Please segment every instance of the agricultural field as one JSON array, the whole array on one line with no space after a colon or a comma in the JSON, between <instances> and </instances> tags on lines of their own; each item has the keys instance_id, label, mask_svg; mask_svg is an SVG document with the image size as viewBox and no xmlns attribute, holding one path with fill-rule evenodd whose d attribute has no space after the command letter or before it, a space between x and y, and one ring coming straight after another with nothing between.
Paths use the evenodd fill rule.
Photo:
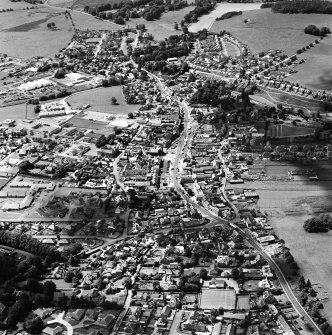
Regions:
<instances>
[{"instance_id":1,"label":"agricultural field","mask_svg":"<svg viewBox=\"0 0 332 335\"><path fill-rule=\"evenodd\" d=\"M301 55L302 58L306 58L305 62L296 67L297 73L291 75L287 78L290 82L297 83L304 86L309 88L328 91L332 92L332 69L331 65L332 53L332 38L329 34L327 37L323 39L320 43L313 48L310 49ZM330 18L331 22L332 20L331 16Z\"/></svg>"},{"instance_id":2,"label":"agricultural field","mask_svg":"<svg viewBox=\"0 0 332 335\"><path fill-rule=\"evenodd\" d=\"M110 21L102 20L96 18L86 13L74 10L69 11L73 20L75 24L75 28L77 29L84 30L88 29L91 30L117 30L125 28L123 27L125 26L118 25Z\"/></svg>"},{"instance_id":3,"label":"agricultural field","mask_svg":"<svg viewBox=\"0 0 332 335\"><path fill-rule=\"evenodd\" d=\"M66 19L62 11L58 11L47 7L39 7L36 9L27 11L25 10L19 10L7 13L1 17L0 24L0 39L1 51L15 57L29 58L37 56L51 56L70 43L74 31L72 26L70 20ZM58 29L51 30L46 27L48 22L54 22Z\"/></svg>"},{"instance_id":4,"label":"agricultural field","mask_svg":"<svg viewBox=\"0 0 332 335\"><path fill-rule=\"evenodd\" d=\"M198 21L194 23L189 26L189 31L196 32L203 29L208 29L209 31L212 25L212 29L216 25L215 20L217 18L228 12L235 11L246 11L257 10L261 7L261 3L234 3L222 2L217 4L214 10L210 13L201 17ZM224 22L224 26L228 26L229 19L222 21L217 21L220 22ZM230 31L228 29L224 28L217 31L224 30ZM216 30L211 30L214 31Z\"/></svg>"},{"instance_id":5,"label":"agricultural field","mask_svg":"<svg viewBox=\"0 0 332 335\"><path fill-rule=\"evenodd\" d=\"M303 224L305 220L321 213L332 213L332 178L327 176L332 172L332 165L324 162L321 168L317 162L316 169L318 176L325 175L327 180L321 180L317 182L301 181L270 182L266 181L262 182L246 182L241 188L251 188L256 190L260 197L258 202L258 206L263 212L268 214L269 222L275 230L277 235L285 241L287 247L289 247L304 276L309 278L320 297L325 298L332 295L332 281L330 280L332 273L330 258L325 256L332 254L332 231L327 233L311 234L305 232L303 228ZM268 174L272 173L282 175L286 174L289 168L311 168L307 166L289 166L274 164L273 167L267 169ZM323 300L325 308L324 310L326 315L331 321L332 311L332 302Z\"/></svg>"},{"instance_id":6,"label":"agricultural field","mask_svg":"<svg viewBox=\"0 0 332 335\"><path fill-rule=\"evenodd\" d=\"M89 104L90 105L89 110L101 112L109 114L121 114L126 115L131 112L137 111L141 105L128 105L126 102L122 93L122 86L115 86L113 87L96 89L82 92L69 97L66 101L70 104L73 109L77 109L82 106ZM111 100L112 96L116 98L118 103L117 105L112 105Z\"/></svg>"},{"instance_id":7,"label":"agricultural field","mask_svg":"<svg viewBox=\"0 0 332 335\"><path fill-rule=\"evenodd\" d=\"M69 0L68 2L72 2L71 8L81 10L83 10L86 5L87 7L87 5L91 7L98 6L110 3L112 4L121 2L121 0ZM64 0L53 0L51 1L65 2Z\"/></svg>"},{"instance_id":8,"label":"agricultural field","mask_svg":"<svg viewBox=\"0 0 332 335\"><path fill-rule=\"evenodd\" d=\"M228 31L240 40L248 45L251 50L255 53L272 49L282 50L289 55L293 54L299 49L314 41L317 37L310 35L304 34L304 27L310 24L314 24L320 27L325 26L332 28L332 21L330 15L318 14L293 14L295 15L286 14L272 13L270 8L262 9L247 11L242 14L242 16L238 16L225 20L214 22L210 30L214 32L220 32L222 29ZM328 64L321 65L328 67ZM248 21L246 24L244 20ZM236 10L242 10L240 8Z\"/></svg>"},{"instance_id":9,"label":"agricultural field","mask_svg":"<svg viewBox=\"0 0 332 335\"><path fill-rule=\"evenodd\" d=\"M125 24L130 25L128 26L135 28L137 24L145 24L148 32L152 34L156 40L163 40L171 35L175 35L182 34L182 29L176 30L174 28L174 23L176 22L180 25L181 20L183 19L186 14L190 12L193 8L192 6L188 6L178 11L170 11L163 14L159 20L151 21L146 21L145 19L141 18L136 19L132 19Z\"/></svg>"},{"instance_id":10,"label":"agricultural field","mask_svg":"<svg viewBox=\"0 0 332 335\"><path fill-rule=\"evenodd\" d=\"M22 9L26 9L26 7L32 7L32 5L25 2L24 1L20 2L13 2L9 0L1 0L0 3L0 10L7 9L11 9L15 10ZM3 16L1 15L6 15L6 13L0 13L0 22L3 18Z\"/></svg>"}]
</instances>

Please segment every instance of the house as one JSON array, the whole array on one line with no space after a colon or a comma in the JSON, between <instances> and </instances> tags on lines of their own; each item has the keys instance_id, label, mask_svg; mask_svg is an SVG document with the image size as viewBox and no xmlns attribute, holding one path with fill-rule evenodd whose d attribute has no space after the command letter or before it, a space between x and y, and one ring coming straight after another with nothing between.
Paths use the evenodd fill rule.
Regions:
<instances>
[{"instance_id":1,"label":"house","mask_svg":"<svg viewBox=\"0 0 332 335\"><path fill-rule=\"evenodd\" d=\"M114 319L115 318L114 315L110 314L100 317L98 319L95 323L95 325L105 328L109 328L109 327Z\"/></svg>"},{"instance_id":2,"label":"house","mask_svg":"<svg viewBox=\"0 0 332 335\"><path fill-rule=\"evenodd\" d=\"M76 309L75 311L71 312L70 311L67 315L67 317L73 320L80 321L83 317L85 313L85 310L83 309Z\"/></svg>"},{"instance_id":3,"label":"house","mask_svg":"<svg viewBox=\"0 0 332 335\"><path fill-rule=\"evenodd\" d=\"M50 327L46 327L43 331L43 334L50 335L57 335L62 333L62 328L61 326L57 326L54 328Z\"/></svg>"}]
</instances>

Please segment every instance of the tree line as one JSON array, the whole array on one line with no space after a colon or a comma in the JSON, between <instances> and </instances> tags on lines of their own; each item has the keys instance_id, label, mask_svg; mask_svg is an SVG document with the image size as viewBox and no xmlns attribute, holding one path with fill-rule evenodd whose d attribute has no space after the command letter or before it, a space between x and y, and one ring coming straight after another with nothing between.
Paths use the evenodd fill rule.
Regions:
<instances>
[{"instance_id":1,"label":"tree line","mask_svg":"<svg viewBox=\"0 0 332 335\"><path fill-rule=\"evenodd\" d=\"M311 13L328 14L332 14L332 2L323 0L312 0L314 1L306 0L295 0L291 1L286 1L276 2L272 7L272 11L278 13L287 13L291 14L304 13L306 14Z\"/></svg>"}]
</instances>

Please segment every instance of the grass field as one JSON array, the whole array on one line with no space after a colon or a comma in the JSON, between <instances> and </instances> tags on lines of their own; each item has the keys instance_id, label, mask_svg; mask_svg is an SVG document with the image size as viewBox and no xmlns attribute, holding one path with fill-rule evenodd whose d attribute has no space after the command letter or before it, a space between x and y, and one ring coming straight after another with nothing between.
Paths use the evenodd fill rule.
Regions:
<instances>
[{"instance_id":1,"label":"grass field","mask_svg":"<svg viewBox=\"0 0 332 335\"><path fill-rule=\"evenodd\" d=\"M0 122L1 122L9 118L12 119L17 120L21 120L25 118L26 109L26 105L24 104L21 104L12 106L4 107L0 107ZM34 110L34 106L32 105L28 105L28 118L32 120L35 116Z\"/></svg>"},{"instance_id":2,"label":"grass field","mask_svg":"<svg viewBox=\"0 0 332 335\"><path fill-rule=\"evenodd\" d=\"M74 9L78 9L82 10L87 5L91 7L98 6L110 3L112 4L121 2L121 0L69 0L69 2L73 2L72 6L70 7ZM61 2L60 1L64 2L64 0L52 0Z\"/></svg>"},{"instance_id":3,"label":"grass field","mask_svg":"<svg viewBox=\"0 0 332 335\"><path fill-rule=\"evenodd\" d=\"M26 58L37 56L52 56L62 48L69 44L73 34L73 28L71 24L60 11L44 7L40 7L30 11L30 16L27 11L20 10L7 13L0 19L0 39L1 51L6 53L11 56ZM54 22L58 29L53 31L46 28L47 22Z\"/></svg>"},{"instance_id":4,"label":"grass field","mask_svg":"<svg viewBox=\"0 0 332 335\"><path fill-rule=\"evenodd\" d=\"M255 53L262 51L266 51L270 49L277 49L285 51L288 54L293 54L300 48L315 40L315 36L304 34L303 29L309 24L314 24L320 27L325 26L332 28L332 21L330 15L318 14L293 14L295 15L286 14L272 13L270 9L258 9L244 12L242 16L238 16L227 20L217 21L211 26L211 31L218 32L222 30L228 31L240 40L248 45L251 50ZM244 23L244 19L250 20L250 23Z\"/></svg>"},{"instance_id":5,"label":"grass field","mask_svg":"<svg viewBox=\"0 0 332 335\"><path fill-rule=\"evenodd\" d=\"M200 299L200 308L205 309L217 309L220 307L222 307L226 309L233 309L237 306L235 306L236 302L236 295L234 290L225 290L213 289L215 290L207 289L202 289L202 291Z\"/></svg>"},{"instance_id":6,"label":"grass field","mask_svg":"<svg viewBox=\"0 0 332 335\"><path fill-rule=\"evenodd\" d=\"M260 9L261 3L234 3L222 2L217 4L214 10L210 13L201 17L198 21L194 23L189 26L189 31L196 32L203 29L210 29L216 18L220 17L224 14L228 12L235 11L247 11ZM218 22L225 22L227 26L228 20Z\"/></svg>"},{"instance_id":7,"label":"grass field","mask_svg":"<svg viewBox=\"0 0 332 335\"><path fill-rule=\"evenodd\" d=\"M316 131L312 128L295 126L285 125L270 125L268 132L268 136L269 136L273 138L279 137L277 138L286 137L290 137L302 135L309 135L314 133Z\"/></svg>"},{"instance_id":8,"label":"grass field","mask_svg":"<svg viewBox=\"0 0 332 335\"><path fill-rule=\"evenodd\" d=\"M91 106L89 110L101 112L111 114L122 114L126 115L130 112L137 111L140 105L129 105L126 103L123 95L121 86L113 86L115 87L103 88L93 90L85 91L74 95L70 97L66 100L72 107L74 109L87 104L90 104ZM118 102L118 105L112 105L111 100L112 96L116 98Z\"/></svg>"},{"instance_id":9,"label":"grass field","mask_svg":"<svg viewBox=\"0 0 332 335\"><path fill-rule=\"evenodd\" d=\"M178 22L179 26L181 21L187 13L191 11L193 8L192 6L188 6L178 11L172 11L164 13L159 20L153 21L146 21L144 18L132 19L126 23L128 25L135 28L137 24L144 23L149 33L152 33L156 40L163 40L171 35L175 35L182 34L182 29L176 30L174 28L174 22Z\"/></svg>"},{"instance_id":10,"label":"grass field","mask_svg":"<svg viewBox=\"0 0 332 335\"><path fill-rule=\"evenodd\" d=\"M300 71L286 78L290 81L310 88L315 89L323 90L332 92L332 37L329 35L317 45L301 55L303 57L307 59L305 63L301 64L295 69ZM332 20L331 16L330 18L331 22Z\"/></svg>"},{"instance_id":11,"label":"grass field","mask_svg":"<svg viewBox=\"0 0 332 335\"><path fill-rule=\"evenodd\" d=\"M76 11L70 11L71 15L77 29L86 30L86 29L95 30L117 30L125 28L110 21L106 21L100 20L92 16L82 12Z\"/></svg>"},{"instance_id":12,"label":"grass field","mask_svg":"<svg viewBox=\"0 0 332 335\"><path fill-rule=\"evenodd\" d=\"M332 254L332 230L328 233L312 234L306 233L303 228L303 224L305 220L321 213L332 213L332 181L306 182L279 182L252 182L241 185L241 188L251 188L256 190L260 197L258 204L263 213L267 213L271 224L279 237L285 240L286 246L290 248L291 252L305 277L310 279L314 287L318 291L320 296L326 297L327 296L332 297L332 270L330 257L325 257ZM332 305L331 300L323 302L325 307L324 311L331 321L332 311ZM332 165L326 161L324 171L331 173ZM281 163L280 167L283 173L285 168ZM274 164L274 170L278 169L277 164Z\"/></svg>"}]
</instances>

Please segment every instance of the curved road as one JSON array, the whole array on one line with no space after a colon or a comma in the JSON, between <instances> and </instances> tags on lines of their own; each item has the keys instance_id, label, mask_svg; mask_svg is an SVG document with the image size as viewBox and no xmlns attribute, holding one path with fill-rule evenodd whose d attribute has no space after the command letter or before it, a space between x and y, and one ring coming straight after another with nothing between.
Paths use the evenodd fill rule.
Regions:
<instances>
[{"instance_id":1,"label":"curved road","mask_svg":"<svg viewBox=\"0 0 332 335\"><path fill-rule=\"evenodd\" d=\"M266 253L262 247L252 238L250 234L239 228L235 225L215 215L202 206L191 200L189 196L183 192L179 182L178 170L181 154L184 148L184 144L188 135L188 129L187 129L189 118L189 111L185 104L179 103L185 113L184 122L184 130L180 137L175 160L174 159L173 180L174 186L178 193L192 206L212 221L209 225L221 224L229 226L237 230L237 231L244 239L248 241L253 248L260 254L262 258L266 260L269 265L276 275L284 292L297 312L306 322L310 324L315 331L316 334L322 334L320 329L299 302L295 296L287 280L278 265L272 257ZM222 189L226 201L227 201L234 211L237 219L240 217L237 208L230 202L225 193L224 190L226 182L226 178L225 176Z\"/></svg>"}]
</instances>

